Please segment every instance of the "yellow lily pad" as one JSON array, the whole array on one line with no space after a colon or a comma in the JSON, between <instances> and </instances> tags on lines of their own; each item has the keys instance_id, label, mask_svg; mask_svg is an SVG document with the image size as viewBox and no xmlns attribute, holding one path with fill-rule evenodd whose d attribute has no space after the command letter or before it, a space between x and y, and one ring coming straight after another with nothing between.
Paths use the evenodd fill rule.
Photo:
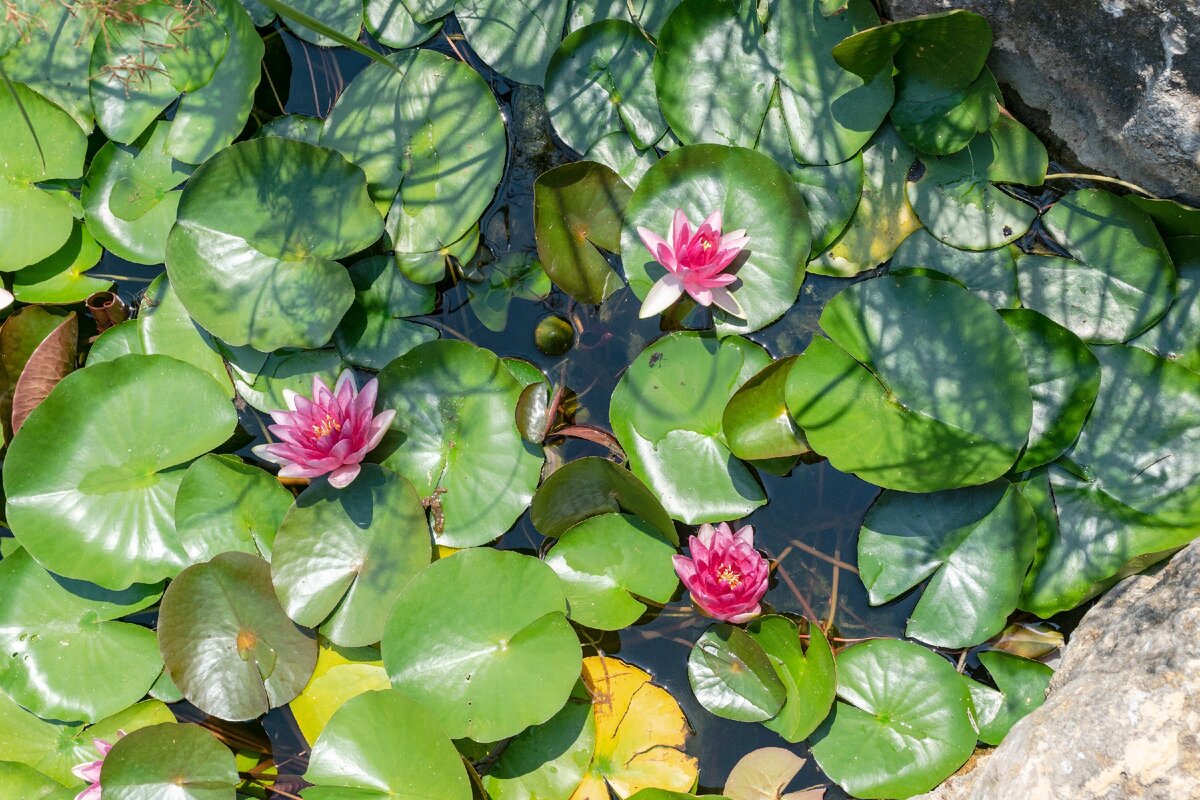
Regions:
<instances>
[{"instance_id":1,"label":"yellow lily pad","mask_svg":"<svg viewBox=\"0 0 1200 800\"><path fill-rule=\"evenodd\" d=\"M345 648L334 645L327 640L321 639L316 665L313 674L305 688L289 705L301 731L309 745L313 745L333 714L349 699L365 692L388 689L391 685L378 650L372 647Z\"/></svg>"}]
</instances>

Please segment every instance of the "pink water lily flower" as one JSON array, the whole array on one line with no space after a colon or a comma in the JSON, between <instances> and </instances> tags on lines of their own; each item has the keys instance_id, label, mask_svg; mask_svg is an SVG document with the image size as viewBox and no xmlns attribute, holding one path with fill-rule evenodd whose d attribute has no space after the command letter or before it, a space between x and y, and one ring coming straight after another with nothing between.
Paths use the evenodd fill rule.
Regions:
<instances>
[{"instance_id":1,"label":"pink water lily flower","mask_svg":"<svg viewBox=\"0 0 1200 800\"><path fill-rule=\"evenodd\" d=\"M252 451L261 458L282 465L278 475L291 478L313 478L326 475L332 487L345 488L359 475L362 458L379 444L396 414L393 409L374 415L378 386L377 378L370 380L361 390L357 390L351 370L345 370L340 375L332 392L320 377L314 376L311 400L290 390L283 390L288 409L269 412L276 423L268 428L282 442L256 446Z\"/></svg>"},{"instance_id":2,"label":"pink water lily flower","mask_svg":"<svg viewBox=\"0 0 1200 800\"><path fill-rule=\"evenodd\" d=\"M705 614L717 620L738 624L748 621L762 613L760 602L768 587L768 565L766 560L753 546L754 527L746 526L734 533L726 522L715 526L705 523L689 541L690 558L679 554L673 557L675 570L690 593L694 604Z\"/></svg>"},{"instance_id":3,"label":"pink water lily flower","mask_svg":"<svg viewBox=\"0 0 1200 800\"><path fill-rule=\"evenodd\" d=\"M100 739L93 739L93 743L99 754L99 758L93 761L80 764L72 768L72 774L89 785L75 796L75 800L100 800L102 793L100 780L102 767L105 759L113 747L113 743ZM117 731L118 739L125 736L125 731Z\"/></svg>"},{"instance_id":4,"label":"pink water lily flower","mask_svg":"<svg viewBox=\"0 0 1200 800\"><path fill-rule=\"evenodd\" d=\"M667 274L656 282L645 298L639 316L644 319L659 314L686 293L702 306L715 305L730 314L744 318L745 313L728 288L737 277L725 271L743 250L749 240L744 228L722 235L723 218L720 210L714 211L695 231L682 209L676 209L668 241L640 225L637 229L643 242L654 258L667 270Z\"/></svg>"}]
</instances>

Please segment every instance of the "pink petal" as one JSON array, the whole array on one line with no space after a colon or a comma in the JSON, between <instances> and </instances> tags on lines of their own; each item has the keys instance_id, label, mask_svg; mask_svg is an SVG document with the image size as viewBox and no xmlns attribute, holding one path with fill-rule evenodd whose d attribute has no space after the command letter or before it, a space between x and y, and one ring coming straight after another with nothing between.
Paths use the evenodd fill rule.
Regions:
<instances>
[{"instance_id":1,"label":"pink petal","mask_svg":"<svg viewBox=\"0 0 1200 800\"><path fill-rule=\"evenodd\" d=\"M331 486L340 489L344 488L352 482L360 473L360 464L354 464L341 467L330 473L328 479Z\"/></svg>"},{"instance_id":2,"label":"pink petal","mask_svg":"<svg viewBox=\"0 0 1200 800\"><path fill-rule=\"evenodd\" d=\"M103 763L103 759L95 761L80 764L73 767L71 771L77 778L87 783L94 783L99 780Z\"/></svg>"},{"instance_id":3,"label":"pink petal","mask_svg":"<svg viewBox=\"0 0 1200 800\"><path fill-rule=\"evenodd\" d=\"M688 219L681 208L677 208L674 215L672 224L671 235L673 246L673 251L678 255L685 249L691 238L690 224Z\"/></svg>"},{"instance_id":4,"label":"pink petal","mask_svg":"<svg viewBox=\"0 0 1200 800\"><path fill-rule=\"evenodd\" d=\"M713 301L713 295L712 290L698 286L694 286L687 289L688 294L700 305L707 307L711 305Z\"/></svg>"},{"instance_id":5,"label":"pink petal","mask_svg":"<svg viewBox=\"0 0 1200 800\"><path fill-rule=\"evenodd\" d=\"M726 234L720 237L719 250L733 249L738 251L742 250L749 241L749 237L746 234L746 229L739 229Z\"/></svg>"},{"instance_id":6,"label":"pink petal","mask_svg":"<svg viewBox=\"0 0 1200 800\"><path fill-rule=\"evenodd\" d=\"M716 530L712 524L708 523L703 523L699 528L695 537L703 544L705 548L711 547Z\"/></svg>"},{"instance_id":7,"label":"pink petal","mask_svg":"<svg viewBox=\"0 0 1200 800\"><path fill-rule=\"evenodd\" d=\"M754 530L753 526L747 525L739 529L734 535L736 541L747 545L752 548L753 546Z\"/></svg>"},{"instance_id":8,"label":"pink petal","mask_svg":"<svg viewBox=\"0 0 1200 800\"><path fill-rule=\"evenodd\" d=\"M283 391L283 396L288 409L294 412L297 410L296 401L300 396L293 390L285 388Z\"/></svg>"},{"instance_id":9,"label":"pink petal","mask_svg":"<svg viewBox=\"0 0 1200 800\"><path fill-rule=\"evenodd\" d=\"M667 252L671 251L670 246L666 240L654 232L642 226L638 226L637 231L643 243L648 250L654 257L659 258L659 253L665 248Z\"/></svg>"},{"instance_id":10,"label":"pink petal","mask_svg":"<svg viewBox=\"0 0 1200 800\"><path fill-rule=\"evenodd\" d=\"M749 621L759 616L762 612L761 605L756 602L752 609L727 617L725 621L734 624L741 624Z\"/></svg>"},{"instance_id":11,"label":"pink petal","mask_svg":"<svg viewBox=\"0 0 1200 800\"><path fill-rule=\"evenodd\" d=\"M712 212L704 222L702 226L707 225L715 233L719 236L723 223L723 218L722 211L718 209Z\"/></svg>"},{"instance_id":12,"label":"pink petal","mask_svg":"<svg viewBox=\"0 0 1200 800\"><path fill-rule=\"evenodd\" d=\"M91 786L87 787L76 795L75 800L101 800L101 787L99 783L96 783Z\"/></svg>"},{"instance_id":13,"label":"pink petal","mask_svg":"<svg viewBox=\"0 0 1200 800\"><path fill-rule=\"evenodd\" d=\"M639 312L639 318L646 319L660 314L678 300L684 294L683 281L673 273L669 273L658 280L648 293Z\"/></svg>"},{"instance_id":14,"label":"pink petal","mask_svg":"<svg viewBox=\"0 0 1200 800\"><path fill-rule=\"evenodd\" d=\"M676 256L666 244L663 244L658 250L656 257L659 263L670 272L677 272L681 270Z\"/></svg>"},{"instance_id":15,"label":"pink petal","mask_svg":"<svg viewBox=\"0 0 1200 800\"><path fill-rule=\"evenodd\" d=\"M711 290L713 303L719 308L732 315L741 319L746 319L746 314L740 304L728 289L724 287L718 287Z\"/></svg>"},{"instance_id":16,"label":"pink petal","mask_svg":"<svg viewBox=\"0 0 1200 800\"><path fill-rule=\"evenodd\" d=\"M692 559L682 555L674 555L672 559L675 571L681 580L690 588L691 584L697 579L697 571L696 566Z\"/></svg>"},{"instance_id":17,"label":"pink petal","mask_svg":"<svg viewBox=\"0 0 1200 800\"><path fill-rule=\"evenodd\" d=\"M279 476L289 478L312 478L319 477L327 473L330 470L306 465L290 464L283 467L279 470Z\"/></svg>"}]
</instances>

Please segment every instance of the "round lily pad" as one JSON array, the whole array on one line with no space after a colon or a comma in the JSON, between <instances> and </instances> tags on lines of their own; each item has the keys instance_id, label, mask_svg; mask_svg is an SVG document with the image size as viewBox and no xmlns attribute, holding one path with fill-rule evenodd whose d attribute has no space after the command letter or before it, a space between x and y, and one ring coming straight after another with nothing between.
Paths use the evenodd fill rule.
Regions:
<instances>
[{"instance_id":1,"label":"round lily pad","mask_svg":"<svg viewBox=\"0 0 1200 800\"><path fill-rule=\"evenodd\" d=\"M641 241L637 228L643 227L665 236L671 227L676 209L681 209L696 226L716 210L723 213L723 232L745 229L750 240L729 270L739 278L730 290L746 314L743 319L715 310L722 333L742 333L757 330L779 318L795 301L802 282L810 244L808 217L802 194L783 168L766 155L741 148L716 145L699 145L673 150L649 169L637 187L627 205L621 239L622 264L631 288L639 299L644 299L655 282L667 272Z\"/></svg>"},{"instance_id":2,"label":"round lily pad","mask_svg":"<svg viewBox=\"0 0 1200 800\"><path fill-rule=\"evenodd\" d=\"M305 686L314 669L317 652L316 641L296 627L280 605L271 582L270 566L258 557L242 552L225 552L206 562L191 566L174 579L163 596L158 623L159 645L168 674L187 700L206 713L227 720L250 720L292 700Z\"/></svg>"},{"instance_id":3,"label":"round lily pad","mask_svg":"<svg viewBox=\"0 0 1200 800\"><path fill-rule=\"evenodd\" d=\"M817 336L792 367L786 389L787 404L811 447L839 469L884 487L922 493L986 483L1008 472L1026 443L1032 422L1032 401L1024 356L1009 329L989 305L962 287L945 280L915 275L880 278L852 285L829 301L819 320L829 339Z\"/></svg>"},{"instance_id":4,"label":"round lily pad","mask_svg":"<svg viewBox=\"0 0 1200 800\"><path fill-rule=\"evenodd\" d=\"M307 397L311 397L314 377L319 377L330 387L335 386L338 376L349 366L339 353L332 349L315 350L290 350L270 354L255 373L248 374L234 365L235 385L239 396L254 408L265 413L275 410L288 409L285 392L290 390Z\"/></svg>"},{"instance_id":5,"label":"round lily pad","mask_svg":"<svg viewBox=\"0 0 1200 800\"><path fill-rule=\"evenodd\" d=\"M387 230L395 250L406 253L423 253L437 250L458 241L479 218L491 200L502 175L506 153L505 131L496 100L483 78L466 64L429 50L408 50L388 56L396 68L372 62L348 85L326 119L320 143L340 152L364 170L372 199L387 216Z\"/></svg>"},{"instance_id":6,"label":"round lily pad","mask_svg":"<svg viewBox=\"0 0 1200 800\"><path fill-rule=\"evenodd\" d=\"M325 480L316 481L299 496L279 527L272 560L272 578L281 603L293 620L306 627L317 628L335 644L350 647L367 645L380 641L390 606L408 580L432 560L432 546L424 508L410 482L390 471L369 463L346 489L335 489Z\"/></svg>"},{"instance_id":7,"label":"round lily pad","mask_svg":"<svg viewBox=\"0 0 1200 800\"><path fill-rule=\"evenodd\" d=\"M85 365L90 366L115 359L125 355L143 355L139 332L139 322L135 319L118 324L107 330L97 338L88 351Z\"/></svg>"},{"instance_id":8,"label":"round lily pad","mask_svg":"<svg viewBox=\"0 0 1200 800\"><path fill-rule=\"evenodd\" d=\"M1130 340L1128 344L1146 350L1195 371L1200 371L1200 236L1175 237L1166 241L1177 275L1177 288L1176 299L1166 313L1152 328ZM16 280L23 273L17 273Z\"/></svg>"},{"instance_id":9,"label":"round lily pad","mask_svg":"<svg viewBox=\"0 0 1200 800\"><path fill-rule=\"evenodd\" d=\"M292 504L292 495L271 474L243 462L237 456L208 454L193 462L184 474L175 501L175 521L178 538L192 564L208 561L222 552L237 551L270 558L277 529Z\"/></svg>"},{"instance_id":10,"label":"round lily pad","mask_svg":"<svg viewBox=\"0 0 1200 800\"><path fill-rule=\"evenodd\" d=\"M836 689L836 670L833 653L827 638L817 624L808 624L808 646L802 648L799 627L787 617L768 614L753 621L747 627L748 634L764 649L786 690L785 700L780 712L762 724L792 744L807 738L826 718L834 701Z\"/></svg>"},{"instance_id":11,"label":"round lily pad","mask_svg":"<svg viewBox=\"0 0 1200 800\"><path fill-rule=\"evenodd\" d=\"M443 27L440 20L423 23L417 22L406 6L404 0L365 0L365 20L367 29L371 32L376 41L393 48L401 49L413 47L426 41L437 33Z\"/></svg>"},{"instance_id":12,"label":"round lily pad","mask_svg":"<svg viewBox=\"0 0 1200 800\"><path fill-rule=\"evenodd\" d=\"M656 495L671 516L689 524L716 522L744 516L766 502L766 496L751 467L732 457L724 437L722 421L725 406L736 390L770 362L770 356L758 346L735 335L719 340L710 335L686 332L670 334L644 350L622 377L612 395L609 412L612 429L628 455L631 469Z\"/></svg>"},{"instance_id":13,"label":"round lily pad","mask_svg":"<svg viewBox=\"0 0 1200 800\"><path fill-rule=\"evenodd\" d=\"M922 79L916 79L902 73L897 79L897 97L890 116L900 135L921 152L936 155L950 155L966 147L976 135L985 131L995 124L999 116L1000 90L990 70L984 68L975 81L964 89L958 90L935 86Z\"/></svg>"},{"instance_id":14,"label":"round lily pad","mask_svg":"<svg viewBox=\"0 0 1200 800\"><path fill-rule=\"evenodd\" d=\"M29 15L24 24L6 25L5 28L17 27L20 41L4 58L4 70L9 81L25 84L69 114L83 133L91 134L94 122L92 104L89 93L90 57L101 26L97 25L91 15L77 13L77 9L59 4L24 3L15 9ZM17 134L17 127L4 129Z\"/></svg>"},{"instance_id":15,"label":"round lily pad","mask_svg":"<svg viewBox=\"0 0 1200 800\"><path fill-rule=\"evenodd\" d=\"M181 92L189 92L197 90L208 84L228 50L229 36L217 12L217 5L206 5L199 7L172 7L166 24L168 29L164 47L158 55L160 61L175 89Z\"/></svg>"},{"instance_id":16,"label":"round lily pad","mask_svg":"<svg viewBox=\"0 0 1200 800\"><path fill-rule=\"evenodd\" d=\"M315 348L326 344L353 299L353 285L344 268L334 260L364 249L382 234L382 219L368 197L362 172L331 150L277 137L267 137L234 144L203 164L188 182L181 197L176 225L168 237L166 262L172 285L189 314L210 333L235 346L249 344L265 353L283 347Z\"/></svg>"},{"instance_id":17,"label":"round lily pad","mask_svg":"<svg viewBox=\"0 0 1200 800\"><path fill-rule=\"evenodd\" d=\"M239 777L233 753L209 731L199 725L167 723L137 730L116 741L112 750L105 758L100 777L105 800L142 800L151 796L176 800L234 800Z\"/></svg>"},{"instance_id":18,"label":"round lily pad","mask_svg":"<svg viewBox=\"0 0 1200 800\"><path fill-rule=\"evenodd\" d=\"M750 460L762 460L784 458L800 455L810 451L787 408L785 391L789 372L797 357L790 356L771 363L740 387L729 400L722 415L723 435L732 453L739 458Z\"/></svg>"},{"instance_id":19,"label":"round lily pad","mask_svg":"<svg viewBox=\"0 0 1200 800\"><path fill-rule=\"evenodd\" d=\"M964 250L942 243L925 230L918 230L904 240L892 255L889 271L894 274L912 270L929 270L942 273L952 278L996 308L1011 308L1020 305L1017 289L1017 261L1020 251L1013 245L1006 245L995 249L979 251Z\"/></svg>"},{"instance_id":20,"label":"round lily pad","mask_svg":"<svg viewBox=\"0 0 1200 800\"><path fill-rule=\"evenodd\" d=\"M434 518L435 543L458 548L483 544L499 537L513 524L529 504L538 481L542 464L541 448L524 442L514 420L522 387L494 354L463 341L440 340L422 344L390 364L380 373L379 407L398 410L392 428L401 433L391 451L387 438L379 450L386 455L382 464L411 480L419 496L439 501L441 520Z\"/></svg>"},{"instance_id":21,"label":"round lily pad","mask_svg":"<svg viewBox=\"0 0 1200 800\"><path fill-rule=\"evenodd\" d=\"M192 168L171 158L162 150L173 123L160 120L132 144L107 143L92 160L81 194L87 228L102 246L124 259L140 264L158 264L164 261L168 234L174 224L181 193L176 188L188 178Z\"/></svg>"},{"instance_id":22,"label":"round lily pad","mask_svg":"<svg viewBox=\"0 0 1200 800\"><path fill-rule=\"evenodd\" d=\"M831 716L815 735L812 750L814 758L829 777L853 796L863 798L909 797L932 789L964 764L975 749L976 731L972 723L972 705L966 684L948 661L924 648L902 641L883 639L853 645L838 656L838 701Z\"/></svg>"},{"instance_id":23,"label":"round lily pad","mask_svg":"<svg viewBox=\"0 0 1200 800\"><path fill-rule=\"evenodd\" d=\"M186 463L225 442L236 425L235 410L218 385L204 372L167 356L128 356L73 372L61 381L27 419L10 446L3 474L8 522L19 541L39 562L59 575L88 580L110 589L123 589L134 583L151 583L176 574L188 562L175 532L173 506Z\"/></svg>"},{"instance_id":24,"label":"round lily pad","mask_svg":"<svg viewBox=\"0 0 1200 800\"><path fill-rule=\"evenodd\" d=\"M109 290L113 284L111 280L90 277L85 273L99 262L103 251L83 224L76 222L68 239L59 250L41 261L23 268L13 275L12 293L15 299L24 303L71 304L81 302L94 293Z\"/></svg>"},{"instance_id":25,"label":"round lily pad","mask_svg":"<svg viewBox=\"0 0 1200 800\"><path fill-rule=\"evenodd\" d=\"M786 688L777 675L771 661L759 643L742 629L732 625L720 624L713 626L700 637L691 651L688 661L688 676L692 689L701 705L714 715L743 722L763 721L775 716L781 709L786 698Z\"/></svg>"},{"instance_id":26,"label":"round lily pad","mask_svg":"<svg viewBox=\"0 0 1200 800\"><path fill-rule=\"evenodd\" d=\"M403 319L433 312L437 295L432 287L414 283L404 276L397 266L394 258L387 256L374 256L358 262L348 270L355 289L355 300L334 333L334 343L348 362L369 369L379 370L417 345L437 338L439 334L433 328Z\"/></svg>"},{"instance_id":27,"label":"round lily pad","mask_svg":"<svg viewBox=\"0 0 1200 800\"><path fill-rule=\"evenodd\" d=\"M569 617L578 624L602 630L619 630L632 624L647 611L647 606L640 597L662 606L669 602L678 585L671 558L676 552L675 546L650 524L634 516L621 514L603 514L583 521L562 535L545 560L563 582L569 607Z\"/></svg>"},{"instance_id":28,"label":"round lily pad","mask_svg":"<svg viewBox=\"0 0 1200 800\"><path fill-rule=\"evenodd\" d=\"M601 163L616 172L623 182L629 186L636 186L645 173L658 159L657 152L653 149L640 150L634 146L632 142L624 132L606 134L596 141L583 155L583 160Z\"/></svg>"},{"instance_id":29,"label":"round lily pad","mask_svg":"<svg viewBox=\"0 0 1200 800\"><path fill-rule=\"evenodd\" d=\"M673 522L651 491L627 469L602 457L586 457L566 464L549 475L538 489L530 508L531 519L538 532L547 537L559 537L586 519L610 513L620 513L635 516L653 525L658 532L674 545L679 543Z\"/></svg>"},{"instance_id":30,"label":"round lily pad","mask_svg":"<svg viewBox=\"0 0 1200 800\"><path fill-rule=\"evenodd\" d=\"M987 485L924 495L885 491L870 509L859 534L858 565L872 604L888 603L930 577L915 608L910 614L905 634L937 646L956 648L977 645L1000 631L1017 605L1037 543L1037 521L1031 506L1011 484L1001 481Z\"/></svg>"},{"instance_id":31,"label":"round lily pad","mask_svg":"<svg viewBox=\"0 0 1200 800\"><path fill-rule=\"evenodd\" d=\"M577 1L571 4L571 8L567 23L568 30L573 31L597 21L609 19L628 19L652 35L656 36L669 15L679 4L681 0L589 0L582 2Z\"/></svg>"},{"instance_id":32,"label":"round lily pad","mask_svg":"<svg viewBox=\"0 0 1200 800\"><path fill-rule=\"evenodd\" d=\"M644 150L652 147L665 133L666 125L658 106L652 71L655 47L632 23L617 19L608 19L580 28L566 37L550 60L546 75L546 104L555 130L565 143L579 153L584 153L608 134L625 134L636 148Z\"/></svg>"},{"instance_id":33,"label":"round lily pad","mask_svg":"<svg viewBox=\"0 0 1200 800\"><path fill-rule=\"evenodd\" d=\"M360 2L347 3L336 0L290 0L290 7L307 16L319 21L329 32L308 27L286 14L281 15L286 26L301 39L321 47L331 47L341 44L343 39L357 40L362 29L364 10ZM337 33L336 39L331 33Z\"/></svg>"},{"instance_id":34,"label":"round lily pad","mask_svg":"<svg viewBox=\"0 0 1200 800\"><path fill-rule=\"evenodd\" d=\"M168 49L174 10L166 0L151 0L138 6L136 13L111 18L103 22L103 35L97 36L91 55L90 71L92 76L90 83L91 103L99 128L112 141L126 143L134 141L179 94L161 60L161 54Z\"/></svg>"},{"instance_id":35,"label":"round lily pad","mask_svg":"<svg viewBox=\"0 0 1200 800\"><path fill-rule=\"evenodd\" d=\"M137 316L143 353L170 356L203 370L212 376L229 397L233 397L233 385L224 360L214 344L211 335L196 325L183 307L165 274L160 274L147 289Z\"/></svg>"},{"instance_id":36,"label":"round lily pad","mask_svg":"<svg viewBox=\"0 0 1200 800\"><path fill-rule=\"evenodd\" d=\"M579 684L564 707L546 723L527 729L510 742L494 765L483 778L484 789L493 800L531 800L538 797L570 797L581 782L591 760L596 744L596 728L591 699Z\"/></svg>"},{"instance_id":37,"label":"round lily pad","mask_svg":"<svg viewBox=\"0 0 1200 800\"><path fill-rule=\"evenodd\" d=\"M503 0L457 0L454 7L455 16L473 49L492 69L513 81L541 86L545 77L548 62L561 41L567 14L568 0L532 0L516 4Z\"/></svg>"},{"instance_id":38,"label":"round lily pad","mask_svg":"<svg viewBox=\"0 0 1200 800\"><path fill-rule=\"evenodd\" d=\"M831 53L835 45L851 34L879 24L878 17L868 0L850 0L846 12L828 18L821 13L819 0L772 0L757 8L699 0L685 0L669 17L660 31L654 73L663 115L684 144L707 142L750 147L758 140L768 108L776 91L780 97L788 143L798 162L805 164L834 164L844 161L860 150L883 121L894 97L890 70L868 81L838 66Z\"/></svg>"},{"instance_id":39,"label":"round lily pad","mask_svg":"<svg viewBox=\"0 0 1200 800\"><path fill-rule=\"evenodd\" d=\"M1059 200L1043 217L1044 226L1075 259L1046 256L1025 256L1018 260L1018 276L1023 303L1073 331L1085 341L1102 344L1123 342L1144 331L1164 315L1176 296L1176 277L1168 249L1149 216L1120 197L1101 190L1089 189L1070 193Z\"/></svg>"},{"instance_id":40,"label":"round lily pad","mask_svg":"<svg viewBox=\"0 0 1200 800\"><path fill-rule=\"evenodd\" d=\"M369 800L410 797L426 800L470 800L473 793L461 758L444 730L443 721L427 707L394 690L368 692L348 700L333 716L314 746L304 779L315 786L304 791L305 800L329 800L351 797Z\"/></svg>"},{"instance_id":41,"label":"round lily pad","mask_svg":"<svg viewBox=\"0 0 1200 800\"><path fill-rule=\"evenodd\" d=\"M54 576L41 567L25 550L18 550L0 561L0 691L44 719L95 722L141 700L163 667L153 631L118 619L155 604L162 590L161 584L136 586L120 592L107 591L87 583Z\"/></svg>"},{"instance_id":42,"label":"round lily pad","mask_svg":"<svg viewBox=\"0 0 1200 800\"><path fill-rule=\"evenodd\" d=\"M321 638L315 669L303 691L289 703L289 708L305 740L311 745L315 743L333 715L348 700L366 692L390 689L391 685L377 648L371 647L341 648Z\"/></svg>"},{"instance_id":43,"label":"round lily pad","mask_svg":"<svg viewBox=\"0 0 1200 800\"><path fill-rule=\"evenodd\" d=\"M488 742L515 735L527 727L548 721L565 703L581 671L580 645L566 617L567 604L559 578L547 565L529 556L485 548L465 550L433 563L409 582L393 605L382 643L383 657L394 687L424 704L435 713L448 736Z\"/></svg>"}]
</instances>

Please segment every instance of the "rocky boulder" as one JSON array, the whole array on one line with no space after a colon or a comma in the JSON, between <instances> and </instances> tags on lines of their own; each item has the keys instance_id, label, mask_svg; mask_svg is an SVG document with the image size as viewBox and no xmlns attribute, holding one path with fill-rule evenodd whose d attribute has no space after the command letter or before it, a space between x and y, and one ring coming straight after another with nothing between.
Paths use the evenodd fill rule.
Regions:
<instances>
[{"instance_id":1,"label":"rocky boulder","mask_svg":"<svg viewBox=\"0 0 1200 800\"><path fill-rule=\"evenodd\" d=\"M896 20L953 8L966 8L987 17L995 34L995 48L989 63L1004 90L1008 107L1047 142L1053 155L1069 167L1123 178L1162 196L1200 202L1200 1L1188 0L883 0L884 13Z\"/></svg>"},{"instance_id":2,"label":"rocky boulder","mask_svg":"<svg viewBox=\"0 0 1200 800\"><path fill-rule=\"evenodd\" d=\"M1200 542L1195 542L1154 572L1125 579L1089 610L1072 637L1043 706L1018 723L998 748L978 758L968 769L923 798L930 800L1182 800L1200 797Z\"/></svg>"}]
</instances>

